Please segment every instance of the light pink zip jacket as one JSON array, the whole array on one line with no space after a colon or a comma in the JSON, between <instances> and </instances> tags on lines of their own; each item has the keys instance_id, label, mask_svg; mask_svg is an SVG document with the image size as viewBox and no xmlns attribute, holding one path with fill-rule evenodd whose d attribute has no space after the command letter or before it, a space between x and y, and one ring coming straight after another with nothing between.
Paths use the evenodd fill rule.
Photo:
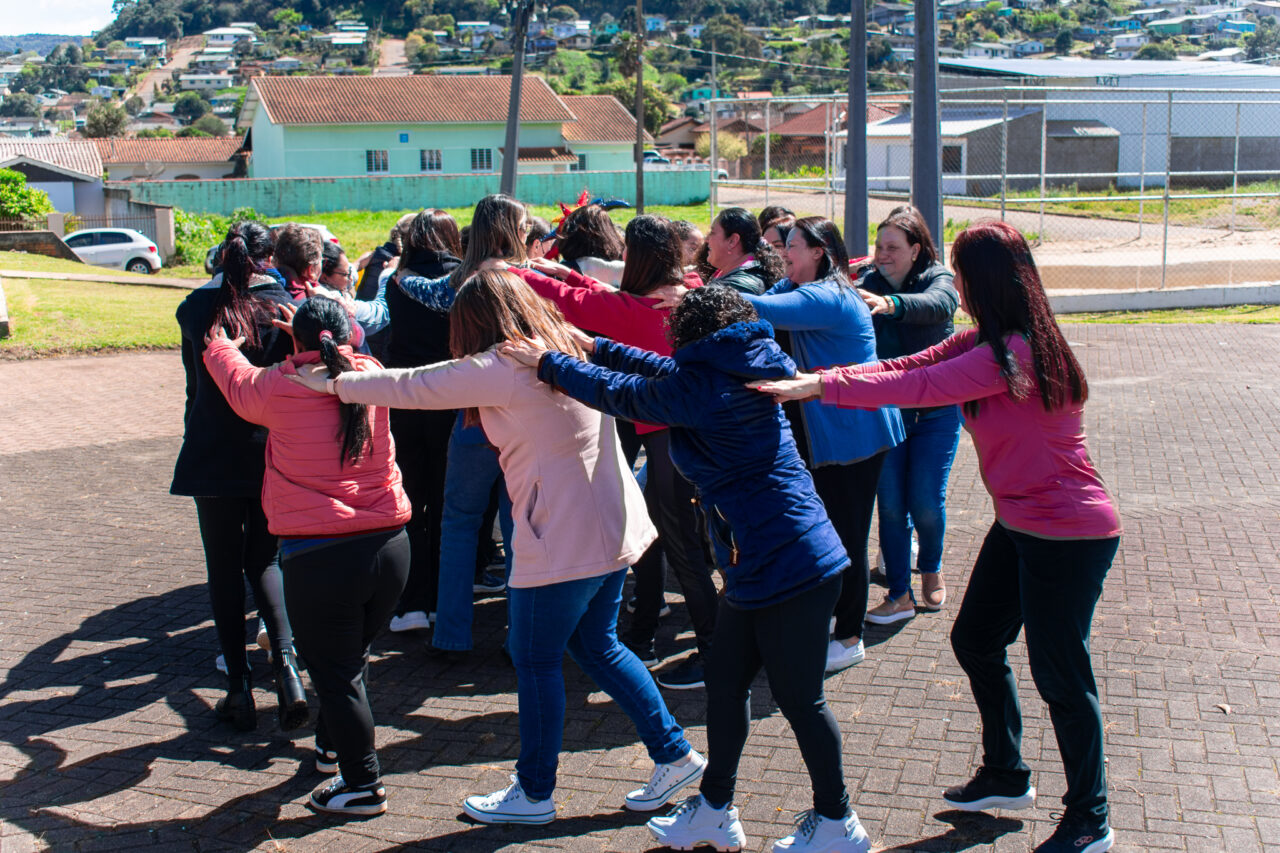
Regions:
<instances>
[{"instance_id":1,"label":"light pink zip jacket","mask_svg":"<svg viewBox=\"0 0 1280 853\"><path fill-rule=\"evenodd\" d=\"M1036 387L1030 347L1021 335L1009 335L1008 346L1033 387L1022 400L1012 399L989 345L976 343L977 331L972 329L959 333L922 352L894 360L823 370L821 401L851 408L874 408L885 405L924 407L979 401L977 416L965 418L964 425L973 439L984 481L993 499L998 521L1009 529L1048 539L1110 538L1121 534L1121 524L1115 504L1089 456L1083 422L1083 404L1073 404L1046 412Z\"/></svg>"},{"instance_id":2,"label":"light pink zip jacket","mask_svg":"<svg viewBox=\"0 0 1280 853\"><path fill-rule=\"evenodd\" d=\"M539 381L534 371L489 351L469 357L416 368L344 374L334 383L341 400L400 409L461 409L477 407L487 439L498 448L515 524L513 569L508 583L515 588L535 587L606 574L634 563L657 537L639 488L623 457L612 418L589 408Z\"/></svg>"}]
</instances>

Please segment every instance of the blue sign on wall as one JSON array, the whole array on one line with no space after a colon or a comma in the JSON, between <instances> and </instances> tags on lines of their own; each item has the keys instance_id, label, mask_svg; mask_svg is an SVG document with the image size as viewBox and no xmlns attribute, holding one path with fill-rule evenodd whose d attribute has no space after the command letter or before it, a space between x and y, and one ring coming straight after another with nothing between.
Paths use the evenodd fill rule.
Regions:
<instances>
[{"instance_id":1,"label":"blue sign on wall","mask_svg":"<svg viewBox=\"0 0 1280 853\"><path fill-rule=\"evenodd\" d=\"M400 143L408 143L409 139L409 133L399 133L399 139Z\"/></svg>"}]
</instances>

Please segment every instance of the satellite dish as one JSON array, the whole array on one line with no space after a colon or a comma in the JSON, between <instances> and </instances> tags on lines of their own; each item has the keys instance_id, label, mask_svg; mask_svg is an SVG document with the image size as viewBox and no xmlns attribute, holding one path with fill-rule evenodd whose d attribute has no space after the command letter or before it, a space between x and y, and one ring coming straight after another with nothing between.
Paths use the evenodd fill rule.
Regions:
<instances>
[{"instance_id":1,"label":"satellite dish","mask_svg":"<svg viewBox=\"0 0 1280 853\"><path fill-rule=\"evenodd\" d=\"M140 176L144 179L150 179L154 178L163 172L166 167L164 163L156 161L147 161L140 165L140 170L144 173Z\"/></svg>"}]
</instances>

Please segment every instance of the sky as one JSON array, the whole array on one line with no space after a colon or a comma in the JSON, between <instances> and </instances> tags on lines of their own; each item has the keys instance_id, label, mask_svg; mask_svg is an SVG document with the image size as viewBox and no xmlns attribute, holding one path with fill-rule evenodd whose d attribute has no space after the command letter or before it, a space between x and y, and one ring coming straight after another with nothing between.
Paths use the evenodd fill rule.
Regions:
<instances>
[{"instance_id":1,"label":"sky","mask_svg":"<svg viewBox=\"0 0 1280 853\"><path fill-rule=\"evenodd\" d=\"M110 23L114 18L111 9L113 0L38 0L34 1L6 0L4 14L0 16L0 35L17 35L29 33L43 33L63 35L88 35Z\"/></svg>"}]
</instances>

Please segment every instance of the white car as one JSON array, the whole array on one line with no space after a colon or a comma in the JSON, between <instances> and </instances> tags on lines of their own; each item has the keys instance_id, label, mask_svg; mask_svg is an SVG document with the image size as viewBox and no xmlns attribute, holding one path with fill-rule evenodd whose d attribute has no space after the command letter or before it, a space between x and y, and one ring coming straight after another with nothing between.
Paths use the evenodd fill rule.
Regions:
<instances>
[{"instance_id":1,"label":"white car","mask_svg":"<svg viewBox=\"0 0 1280 853\"><path fill-rule=\"evenodd\" d=\"M84 263L120 269L141 274L152 274L163 266L154 241L136 230L125 228L96 228L77 231L64 237L64 242Z\"/></svg>"}]
</instances>

